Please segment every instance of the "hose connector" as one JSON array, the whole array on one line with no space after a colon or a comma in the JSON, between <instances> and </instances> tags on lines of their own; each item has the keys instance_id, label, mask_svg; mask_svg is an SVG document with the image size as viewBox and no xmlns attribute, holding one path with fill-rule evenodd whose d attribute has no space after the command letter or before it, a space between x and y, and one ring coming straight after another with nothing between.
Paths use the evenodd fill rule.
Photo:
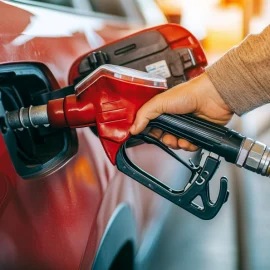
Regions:
<instances>
[{"instance_id":1,"label":"hose connector","mask_svg":"<svg viewBox=\"0 0 270 270\"><path fill-rule=\"evenodd\" d=\"M263 176L270 176L270 148L268 147L264 144L257 141L255 141L249 138L245 138L239 153L237 163L236 163L239 167L243 167L248 170L255 172Z\"/></svg>"}]
</instances>

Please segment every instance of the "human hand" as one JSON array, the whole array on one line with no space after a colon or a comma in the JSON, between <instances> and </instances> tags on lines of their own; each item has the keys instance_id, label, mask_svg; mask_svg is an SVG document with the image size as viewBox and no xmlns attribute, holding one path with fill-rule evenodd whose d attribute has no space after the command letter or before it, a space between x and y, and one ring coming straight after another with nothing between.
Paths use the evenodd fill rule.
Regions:
<instances>
[{"instance_id":1,"label":"human hand","mask_svg":"<svg viewBox=\"0 0 270 270\"><path fill-rule=\"evenodd\" d=\"M229 107L225 103L206 74L205 73L187 82L172 88L167 91L157 95L146 103L138 110L135 121L130 130L130 133L135 135L143 131L146 127L149 121L164 113L173 114L183 114L192 113L199 117L218 124L226 125L232 117L233 113ZM182 149L190 151L196 151L197 147L185 140L166 133L164 134L162 130L156 128L152 128L150 135L162 140L165 144L174 149Z\"/></svg>"}]
</instances>

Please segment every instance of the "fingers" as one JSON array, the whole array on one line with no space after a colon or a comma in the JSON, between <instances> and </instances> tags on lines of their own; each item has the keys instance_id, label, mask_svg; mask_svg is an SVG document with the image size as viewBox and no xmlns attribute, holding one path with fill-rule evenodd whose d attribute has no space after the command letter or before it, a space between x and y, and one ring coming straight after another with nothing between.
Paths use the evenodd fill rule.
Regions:
<instances>
[{"instance_id":1,"label":"fingers","mask_svg":"<svg viewBox=\"0 0 270 270\"><path fill-rule=\"evenodd\" d=\"M143 131L146 127L150 120L151 120L157 117L161 114L163 113L162 108L162 102L158 95L153 98L144 104L137 113L135 121L130 129L130 133L133 134L137 134Z\"/></svg>"},{"instance_id":2,"label":"fingers","mask_svg":"<svg viewBox=\"0 0 270 270\"><path fill-rule=\"evenodd\" d=\"M183 139L178 139L178 147L179 147L184 150L193 152L198 150L198 147Z\"/></svg>"},{"instance_id":3,"label":"fingers","mask_svg":"<svg viewBox=\"0 0 270 270\"><path fill-rule=\"evenodd\" d=\"M176 150L181 148L178 145L178 139L174 136L170 134L166 133L164 135L164 132L160 129L156 128L152 128L148 134L149 135L154 137L159 140L160 139L162 138L162 142L168 146L169 147Z\"/></svg>"},{"instance_id":4,"label":"fingers","mask_svg":"<svg viewBox=\"0 0 270 270\"><path fill-rule=\"evenodd\" d=\"M150 132L148 132L148 135L155 137L156 139L160 139L162 137L163 133L164 132L160 129L156 128L151 128Z\"/></svg>"},{"instance_id":5,"label":"fingers","mask_svg":"<svg viewBox=\"0 0 270 270\"><path fill-rule=\"evenodd\" d=\"M199 150L198 149L198 147L194 145L183 139L179 139L176 137L170 134L166 133L164 135L164 132L160 129L156 128L152 128L150 132L148 134L151 136L155 137L157 139L161 139L162 137L162 142L169 147L175 150L182 149L186 151L191 151L191 152Z\"/></svg>"},{"instance_id":6,"label":"fingers","mask_svg":"<svg viewBox=\"0 0 270 270\"><path fill-rule=\"evenodd\" d=\"M165 134L162 139L162 142L168 146L169 147L176 150L181 148L178 145L178 139L174 136L170 134Z\"/></svg>"},{"instance_id":7,"label":"fingers","mask_svg":"<svg viewBox=\"0 0 270 270\"><path fill-rule=\"evenodd\" d=\"M192 94L193 84L188 82L177 86L176 86L154 97L147 102L138 110L135 121L134 121L133 125L130 129L130 134L137 134L144 130L150 120L156 118L163 113L174 114L184 114L196 111L197 104L197 100L196 95Z\"/></svg>"},{"instance_id":8,"label":"fingers","mask_svg":"<svg viewBox=\"0 0 270 270\"><path fill-rule=\"evenodd\" d=\"M176 137L170 134L165 134L162 139L162 142L168 146L169 147L176 150L181 149L186 150L184 151L189 151L193 152L198 150L198 147L194 145L183 139L179 139Z\"/></svg>"}]
</instances>

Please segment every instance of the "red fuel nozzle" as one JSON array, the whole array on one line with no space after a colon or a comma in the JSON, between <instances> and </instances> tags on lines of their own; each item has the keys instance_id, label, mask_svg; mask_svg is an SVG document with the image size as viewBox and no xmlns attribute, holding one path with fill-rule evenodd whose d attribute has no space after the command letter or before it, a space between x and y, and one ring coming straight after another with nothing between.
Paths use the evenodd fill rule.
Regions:
<instances>
[{"instance_id":1,"label":"red fuel nozzle","mask_svg":"<svg viewBox=\"0 0 270 270\"><path fill-rule=\"evenodd\" d=\"M104 133L108 133L102 129L106 126L106 129L111 127L110 138L113 133L117 133L119 138L119 125L125 127L122 131L122 138L124 129L128 130L134 119L136 112L140 106L155 95L167 88L166 80L160 77L151 75L147 73L122 67L111 65L103 65L80 82L75 87L75 94L66 97L62 99L53 100L48 103L48 115L49 123L55 127L63 127L67 126L72 128L88 126L98 124ZM119 122L118 125L114 123Z\"/></svg>"},{"instance_id":2,"label":"red fuel nozzle","mask_svg":"<svg viewBox=\"0 0 270 270\"><path fill-rule=\"evenodd\" d=\"M96 125L98 130L99 137L108 156L112 163L115 164L116 153L121 145L129 136L129 130L135 118L136 113L141 106L150 99L167 88L166 79L143 72L123 67L111 65L103 65L97 69L75 86L75 94L67 96L65 98L49 101L47 106L39 106L8 113L7 117L11 128L20 128L48 124L58 128L67 127L76 128ZM36 113L32 114L33 110Z\"/></svg>"},{"instance_id":3,"label":"red fuel nozzle","mask_svg":"<svg viewBox=\"0 0 270 270\"><path fill-rule=\"evenodd\" d=\"M87 96L79 98L75 95L71 95L64 98L49 101L47 106L48 120L51 125L58 128L65 127L70 127L72 128L89 126L94 125L96 119L94 105L92 102L87 100Z\"/></svg>"},{"instance_id":4,"label":"red fuel nozzle","mask_svg":"<svg viewBox=\"0 0 270 270\"><path fill-rule=\"evenodd\" d=\"M71 95L59 100L53 100L48 103L48 115L49 123L55 127L62 127L66 126L73 127L82 127L96 125L98 130L99 137L108 156L113 164L115 164L116 153L121 145L129 136L129 129L134 121L137 110L147 101L159 93L167 89L166 79L143 72L122 67L110 65L103 65L92 73L78 84L75 86L75 95Z\"/></svg>"}]
</instances>

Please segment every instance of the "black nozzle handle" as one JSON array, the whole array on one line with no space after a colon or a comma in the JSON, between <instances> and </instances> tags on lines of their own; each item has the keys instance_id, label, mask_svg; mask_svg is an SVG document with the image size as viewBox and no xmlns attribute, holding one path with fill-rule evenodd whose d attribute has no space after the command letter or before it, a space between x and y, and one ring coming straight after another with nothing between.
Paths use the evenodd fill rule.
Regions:
<instances>
[{"instance_id":1,"label":"black nozzle handle","mask_svg":"<svg viewBox=\"0 0 270 270\"><path fill-rule=\"evenodd\" d=\"M206 150L214 153L225 158L226 161L233 163L237 163L237 158L241 148L241 146L245 137L235 131L211 122L202 119L190 114L186 115L163 114L153 120L151 120L148 126L160 128L164 131L180 138L186 139L188 141Z\"/></svg>"}]
</instances>

